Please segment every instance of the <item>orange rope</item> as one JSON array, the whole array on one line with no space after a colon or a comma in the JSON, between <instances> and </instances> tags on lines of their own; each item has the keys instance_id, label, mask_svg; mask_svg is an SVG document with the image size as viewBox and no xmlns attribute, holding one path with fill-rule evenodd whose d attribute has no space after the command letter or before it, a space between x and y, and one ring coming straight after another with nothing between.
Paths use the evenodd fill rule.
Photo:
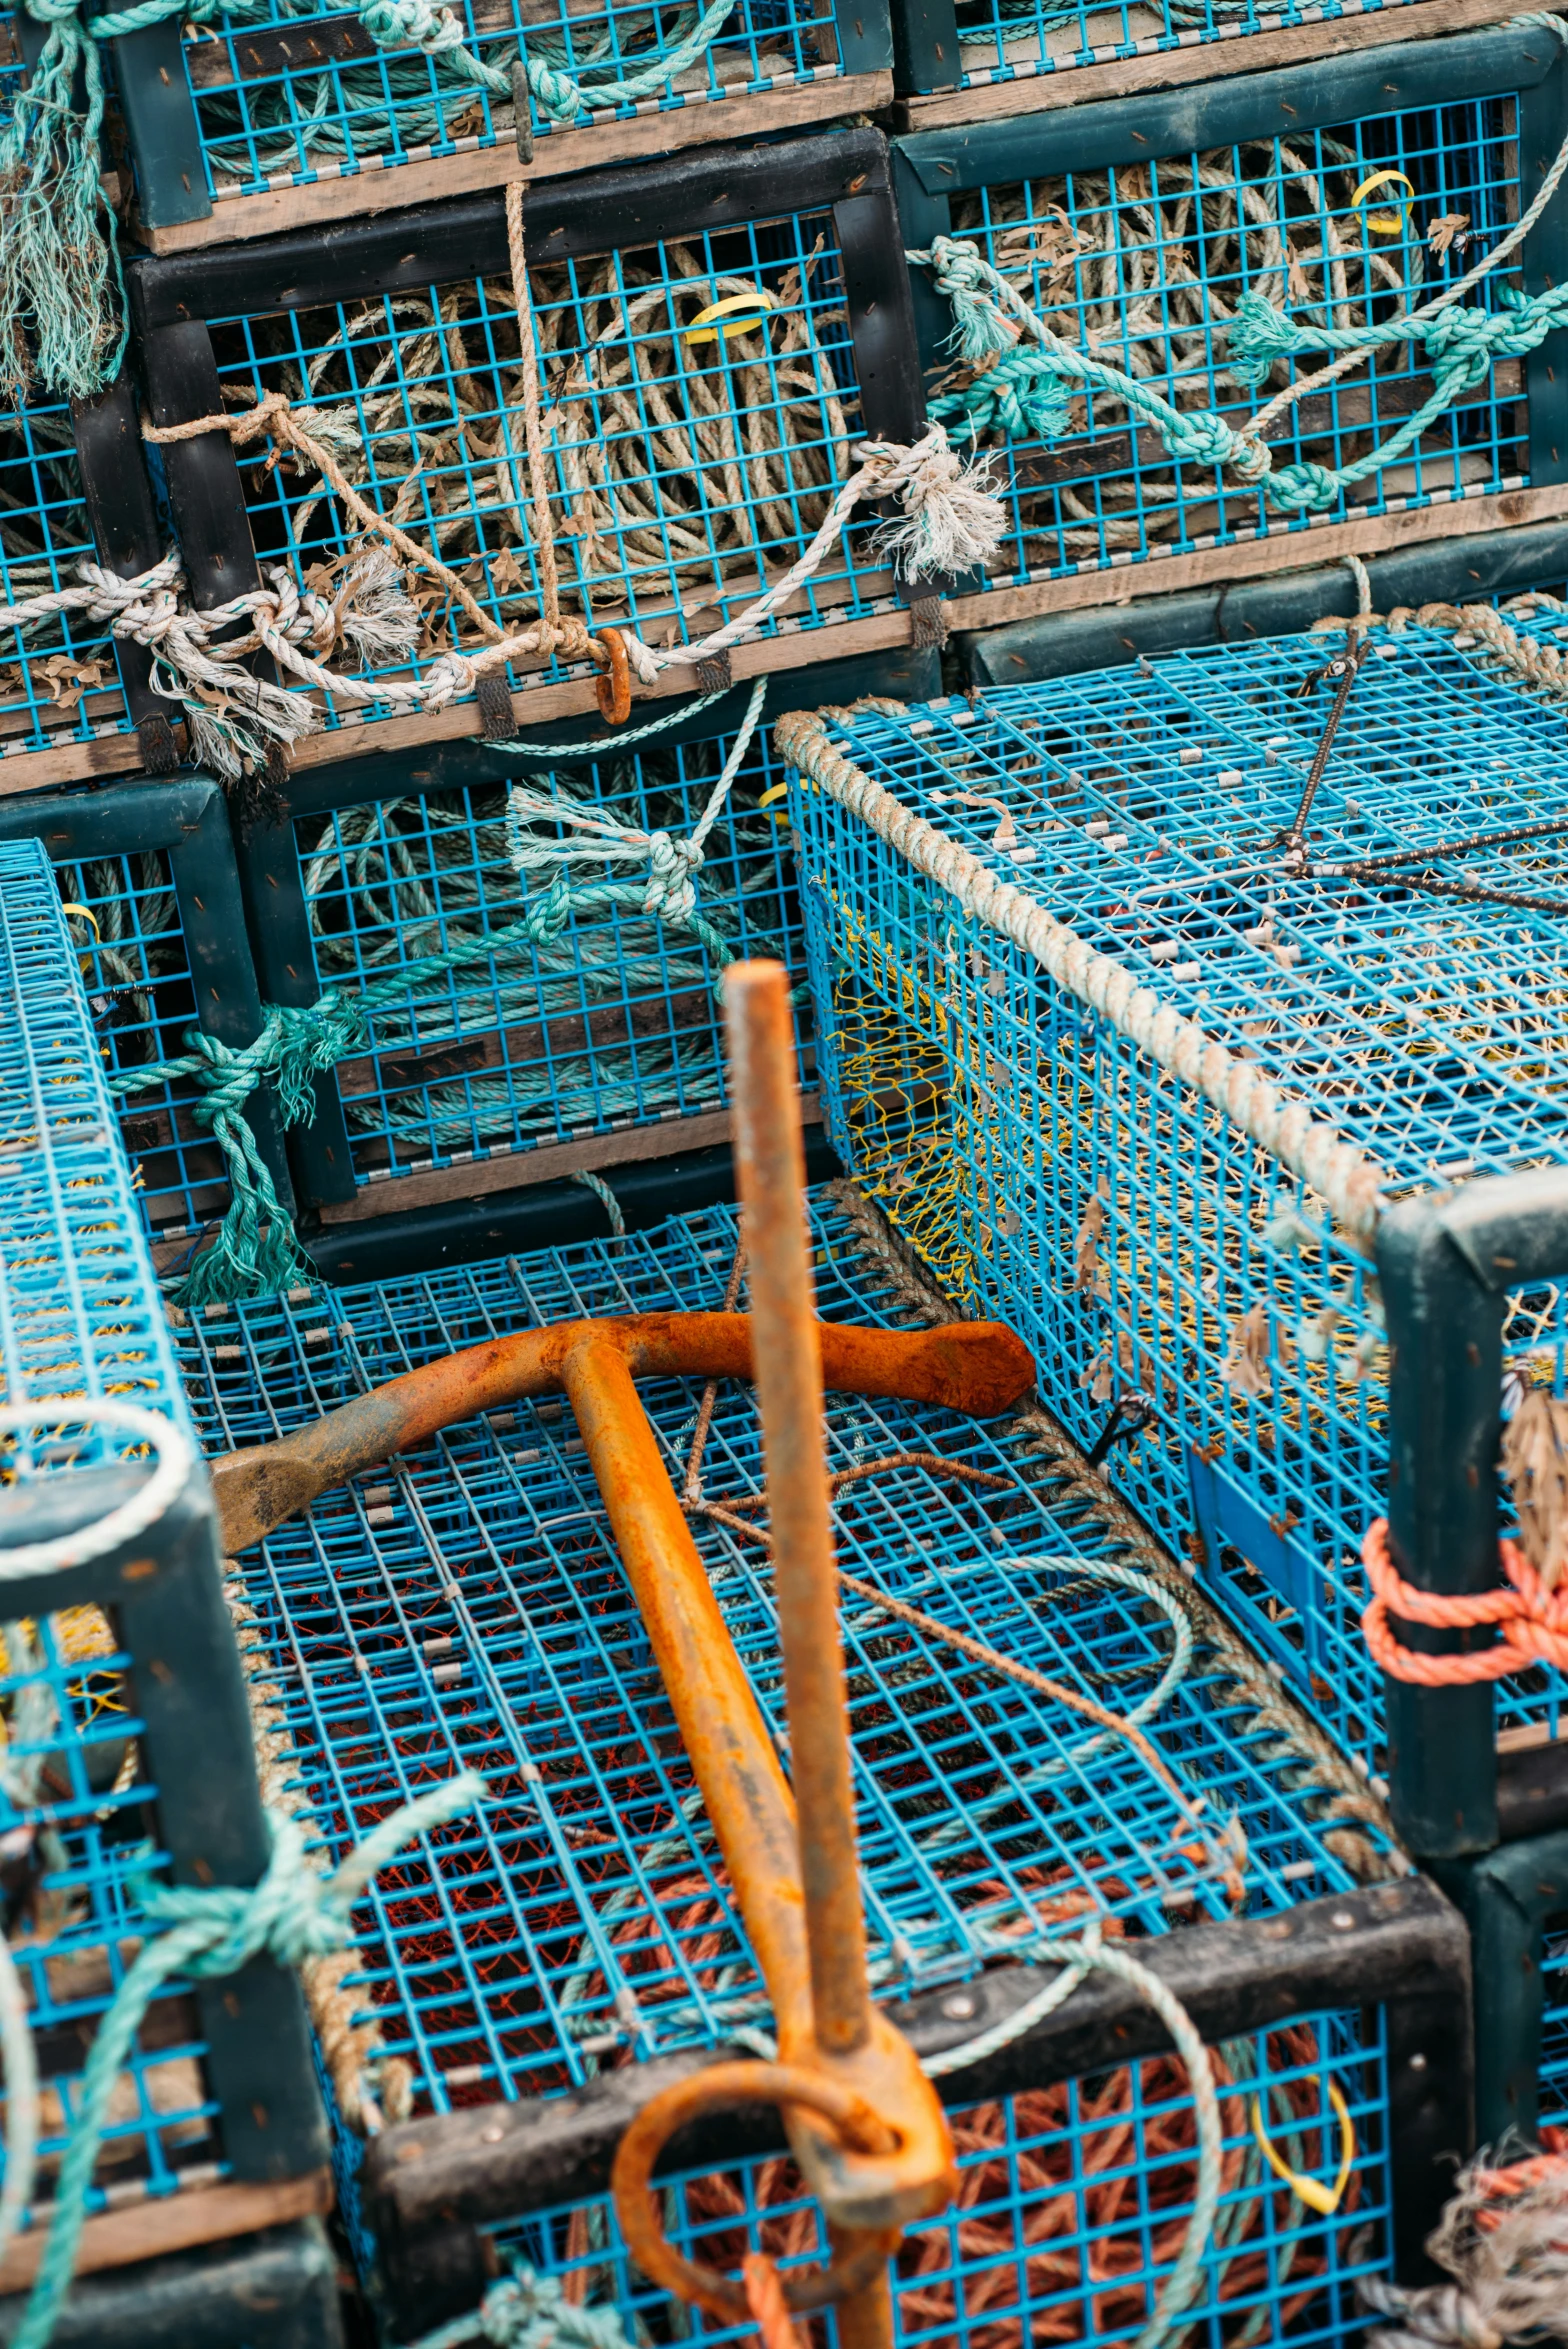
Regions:
<instances>
[{"instance_id":1,"label":"orange rope","mask_svg":"<svg viewBox=\"0 0 1568 2349\"><path fill-rule=\"evenodd\" d=\"M801 2343L786 2303L782 2286L773 2260L762 2252L748 2252L742 2263L742 2277L749 2309L763 2349L801 2349Z\"/></svg>"},{"instance_id":2,"label":"orange rope","mask_svg":"<svg viewBox=\"0 0 1568 2349\"><path fill-rule=\"evenodd\" d=\"M1509 1586L1471 1595L1443 1595L1420 1590L1405 1582L1392 1561L1386 1519L1371 1524L1361 1554L1375 1596L1362 1617L1362 1629L1374 1662L1392 1678L1429 1687L1475 1684L1499 1679L1541 1663L1568 1671L1568 1586L1550 1592L1517 1544L1503 1540L1499 1552ZM1424 1655L1404 1647L1389 1624L1390 1615L1431 1627L1463 1630L1495 1624L1501 1634L1498 1646L1472 1654Z\"/></svg>"}]
</instances>

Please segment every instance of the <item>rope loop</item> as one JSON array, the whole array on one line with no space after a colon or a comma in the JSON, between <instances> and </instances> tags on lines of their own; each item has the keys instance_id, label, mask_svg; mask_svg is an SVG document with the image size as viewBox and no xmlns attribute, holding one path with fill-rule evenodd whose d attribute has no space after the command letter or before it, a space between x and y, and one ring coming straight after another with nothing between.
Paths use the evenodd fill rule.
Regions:
<instances>
[{"instance_id":1,"label":"rope loop","mask_svg":"<svg viewBox=\"0 0 1568 2349\"><path fill-rule=\"evenodd\" d=\"M156 1459L152 1474L138 1490L99 1519L72 1533L29 1544L0 1547L0 1582L46 1571L63 1571L106 1555L145 1532L164 1515L188 1482L196 1461L191 1441L177 1421L118 1396L40 1396L23 1404L0 1406L0 1434L20 1435L27 1429L99 1426L151 1448Z\"/></svg>"},{"instance_id":2,"label":"rope loop","mask_svg":"<svg viewBox=\"0 0 1568 2349\"><path fill-rule=\"evenodd\" d=\"M1481 1593L1458 1595L1426 1592L1404 1581L1393 1561L1386 1519L1377 1519L1365 1535L1361 1556L1375 1597L1362 1616L1362 1630L1374 1662L1393 1679L1426 1687L1472 1685L1500 1679L1540 1664L1568 1671L1568 1585L1550 1592L1520 1547L1505 1539L1498 1546L1507 1586ZM1406 1648L1392 1628L1390 1617L1432 1628L1467 1630L1495 1626L1500 1634L1498 1645L1475 1653L1428 1655Z\"/></svg>"}]
</instances>

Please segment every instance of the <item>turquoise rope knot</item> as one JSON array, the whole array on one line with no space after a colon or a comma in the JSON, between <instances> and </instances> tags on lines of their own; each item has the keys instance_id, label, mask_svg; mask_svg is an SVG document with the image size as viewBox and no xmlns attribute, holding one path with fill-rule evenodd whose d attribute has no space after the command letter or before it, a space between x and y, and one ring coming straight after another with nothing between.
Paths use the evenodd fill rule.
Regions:
<instances>
[{"instance_id":1,"label":"turquoise rope knot","mask_svg":"<svg viewBox=\"0 0 1568 2349\"><path fill-rule=\"evenodd\" d=\"M511 2274L488 2288L479 2309L452 2320L420 2340L415 2349L460 2349L468 2343L485 2343L493 2349L602 2349L628 2349L627 2336L615 2307L590 2308L569 2300L558 2277L541 2276L521 2261L513 2263Z\"/></svg>"},{"instance_id":2,"label":"turquoise rope knot","mask_svg":"<svg viewBox=\"0 0 1568 2349\"><path fill-rule=\"evenodd\" d=\"M1336 468L1313 460L1278 466L1254 429L1237 430L1218 412L1184 410L1153 387L1058 334L969 240L944 237L905 258L928 269L953 308L955 326L949 342L976 371L972 382L932 403L932 415L966 421L972 438L990 429L1018 438L1058 432L1074 388L1099 389L1123 404L1134 424L1151 427L1174 460L1229 469L1243 486L1260 489L1269 506L1292 515L1328 511L1349 488L1408 455L1428 429L1465 391L1481 387L1499 357L1523 357L1568 319L1568 283L1539 296L1500 286L1495 311L1451 305L1353 328L1299 326L1254 292L1241 296L1227 336L1227 362L1237 377L1257 383L1278 360L1313 353L1370 353L1401 344L1422 346L1433 364L1433 389L1382 444Z\"/></svg>"},{"instance_id":3,"label":"turquoise rope knot","mask_svg":"<svg viewBox=\"0 0 1568 2349\"><path fill-rule=\"evenodd\" d=\"M671 921L678 925L689 925L697 907L696 873L704 861L703 848L690 840L677 840L663 830L648 835L649 868L641 910L650 917Z\"/></svg>"},{"instance_id":4,"label":"turquoise rope knot","mask_svg":"<svg viewBox=\"0 0 1568 2349\"><path fill-rule=\"evenodd\" d=\"M1013 343L965 391L945 393L928 402L928 417L937 422L952 420L966 427L971 440L995 431L1011 437L1051 440L1061 436L1070 426L1073 391L1047 355L1027 343Z\"/></svg>"},{"instance_id":5,"label":"turquoise rope knot","mask_svg":"<svg viewBox=\"0 0 1568 2349\"><path fill-rule=\"evenodd\" d=\"M1250 292L1242 294L1226 336L1226 360L1230 371L1251 388L1259 388L1279 359L1294 355L1301 346L1301 334L1295 323L1260 295Z\"/></svg>"},{"instance_id":6,"label":"turquoise rope knot","mask_svg":"<svg viewBox=\"0 0 1568 2349\"><path fill-rule=\"evenodd\" d=\"M359 12L362 26L379 47L390 50L414 45L429 55L443 54L463 44L463 28L450 10L433 10L426 0L361 0Z\"/></svg>"},{"instance_id":7,"label":"turquoise rope knot","mask_svg":"<svg viewBox=\"0 0 1568 2349\"><path fill-rule=\"evenodd\" d=\"M42 2260L12 2349L46 2349L71 2284L93 2172L115 2088L151 2002L173 1981L223 1979L264 1953L288 1967L348 1947L352 1937L352 1911L373 1878L407 1843L470 1810L488 1792L483 1778L466 1772L399 1807L368 1834L330 1876L321 1876L307 1857L302 1829L286 1813L266 1813L272 1843L265 1873L254 1887L145 1886L140 1904L150 1925L165 1929L145 1942L101 2021L83 2070L78 2108L58 2174L53 2216Z\"/></svg>"}]
</instances>

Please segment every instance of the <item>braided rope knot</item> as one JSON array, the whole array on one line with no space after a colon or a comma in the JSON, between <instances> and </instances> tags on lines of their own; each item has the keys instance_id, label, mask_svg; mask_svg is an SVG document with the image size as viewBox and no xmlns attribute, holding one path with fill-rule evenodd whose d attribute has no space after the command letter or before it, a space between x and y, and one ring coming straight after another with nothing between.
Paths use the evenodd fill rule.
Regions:
<instances>
[{"instance_id":1,"label":"braided rope knot","mask_svg":"<svg viewBox=\"0 0 1568 2349\"><path fill-rule=\"evenodd\" d=\"M1337 503L1346 484L1346 473L1310 459L1268 471L1267 488L1271 502L1285 512L1325 511Z\"/></svg>"},{"instance_id":2,"label":"braided rope knot","mask_svg":"<svg viewBox=\"0 0 1568 2349\"><path fill-rule=\"evenodd\" d=\"M642 908L644 914L682 924L688 922L698 903L694 876L704 861L703 848L692 840L677 840L662 830L647 836L649 867Z\"/></svg>"},{"instance_id":3,"label":"braided rope knot","mask_svg":"<svg viewBox=\"0 0 1568 2349\"><path fill-rule=\"evenodd\" d=\"M856 451L861 496L896 496L904 510L904 518L878 533L878 551L893 558L908 578L952 575L985 565L996 554L1006 527L1006 512L993 490L988 463L962 460L951 447L943 424L934 420L918 441L909 446L883 441L867 441Z\"/></svg>"},{"instance_id":4,"label":"braided rope knot","mask_svg":"<svg viewBox=\"0 0 1568 2349\"><path fill-rule=\"evenodd\" d=\"M466 37L462 26L450 9L435 10L424 0L361 0L360 20L367 33L381 47L391 49L413 45L429 56L439 56L462 46Z\"/></svg>"},{"instance_id":5,"label":"braided rope knot","mask_svg":"<svg viewBox=\"0 0 1568 2349\"><path fill-rule=\"evenodd\" d=\"M1238 434L1224 417L1214 410L1182 415L1179 454L1201 464L1223 467L1234 462L1238 453Z\"/></svg>"},{"instance_id":6,"label":"braided rope knot","mask_svg":"<svg viewBox=\"0 0 1568 2349\"><path fill-rule=\"evenodd\" d=\"M1361 1555L1375 1597L1362 1616L1362 1630L1374 1662L1393 1679L1428 1687L1470 1685L1500 1679L1541 1663L1568 1671L1568 1585L1550 1592L1520 1546L1504 1539L1498 1547L1507 1586L1475 1594L1439 1594L1419 1589L1403 1579L1393 1561L1386 1520L1378 1519L1368 1528ZM1405 1647L1391 1628L1389 1616L1434 1628L1472 1629L1494 1624L1500 1635L1497 1646L1472 1654L1424 1655Z\"/></svg>"}]
</instances>

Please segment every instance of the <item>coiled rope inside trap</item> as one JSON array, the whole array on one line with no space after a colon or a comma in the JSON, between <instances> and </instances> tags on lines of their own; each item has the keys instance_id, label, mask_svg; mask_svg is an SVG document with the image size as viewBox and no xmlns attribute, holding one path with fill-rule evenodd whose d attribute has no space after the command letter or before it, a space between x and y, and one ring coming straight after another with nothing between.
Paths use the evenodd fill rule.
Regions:
<instances>
[{"instance_id":1,"label":"coiled rope inside trap","mask_svg":"<svg viewBox=\"0 0 1568 2349\"><path fill-rule=\"evenodd\" d=\"M135 0L128 6L85 17L82 0L21 0L27 15L48 29L42 51L0 136L0 374L20 388L37 374L48 388L82 399L104 390L118 372L126 344L125 306L114 218L100 178L105 96L99 45L174 19L198 29L219 19L275 18L274 0ZM244 120L257 130L280 110L295 136L270 168L298 167L301 132L306 154L331 146L337 133L322 116L354 110L365 134L370 126L354 98L391 86L397 134L407 145L419 145L419 126L405 117L409 95L434 114L429 136L446 137L445 105L430 106L430 69L454 96L465 88L505 106L491 117L499 124L530 98L550 121L568 124L587 110L631 104L670 92L683 74L709 54L736 2L713 0L675 8L672 31L663 36L658 5L643 18L619 17L571 71L567 36L535 33L528 51L515 42L475 53L454 10L427 0L355 0L359 23L383 52L416 52L426 63L403 60L400 96L398 66L320 78L314 108L296 91L246 91ZM643 61L635 57L636 43L649 36L665 45ZM281 14L312 19L320 10L291 0ZM85 104L76 109L79 76Z\"/></svg>"},{"instance_id":2,"label":"coiled rope inside trap","mask_svg":"<svg viewBox=\"0 0 1568 2349\"><path fill-rule=\"evenodd\" d=\"M472 969L490 990L514 961L528 989L536 952L551 950L573 918L618 908L694 935L721 970L733 957L729 940L705 913L696 891L704 841L722 810L760 722L767 682L759 679L693 837L681 843L518 785L505 828L510 860L523 883L521 916L495 929L486 926L493 902L466 933L443 914L438 933L453 940L438 951L388 964L385 975L348 993L329 987L311 1007L263 1006L263 1026L251 1044L234 1048L201 1030L188 1032L184 1055L121 1069L107 1079L110 1092L124 1098L164 1084L191 1082L198 1088L191 1115L210 1131L224 1154L232 1195L213 1244L198 1255L172 1295L180 1307L280 1291L311 1275L244 1110L258 1085L273 1087L284 1127L310 1118L314 1108L313 1078L386 1037L378 1022L408 1023L427 987L445 1008L449 983ZM573 880L580 846L533 834L531 822L540 815L590 829L589 863L647 864L646 880ZM548 886L529 889L526 878L549 872Z\"/></svg>"},{"instance_id":3,"label":"coiled rope inside trap","mask_svg":"<svg viewBox=\"0 0 1568 2349\"><path fill-rule=\"evenodd\" d=\"M1057 438L1073 427L1078 396L1095 391L1154 432L1175 460L1225 470L1284 514L1326 512L1347 490L1409 456L1429 427L1502 359L1527 356L1568 314L1568 288L1534 296L1503 286L1494 313L1457 305L1520 247L1568 171L1566 140L1525 213L1454 285L1419 306L1420 261L1408 281L1385 256L1350 245L1334 224L1336 208L1360 220L1348 184L1340 207L1284 139L1277 152L1314 205L1312 218L1292 220L1273 182L1274 142L1253 149L1266 159L1263 183L1241 180L1231 151L1193 158L1201 193L1155 197L1151 166L1130 208L1149 238L1124 256L1116 224L1131 178L1072 180L1075 202L1087 187L1098 200L1072 223L1059 203L1055 220L1004 230L995 241L999 267L970 238L942 236L907 259L928 269L953 308L958 382L930 402L928 412L980 436ZM1406 420L1335 467L1313 460L1277 466L1266 437L1298 401L1402 345L1418 346L1433 370L1433 389ZM1070 555L1194 528L1176 483L1142 478L1100 484L1101 504L1134 509L1103 519L1065 484L1056 494L1073 528L1063 534ZM1275 382L1274 396L1238 427L1208 404L1211 380L1247 392ZM1017 269L1061 283L1061 302L1035 309L1007 274ZM1361 306L1350 302L1346 266L1353 256L1374 279ZM1277 302L1283 296L1326 315L1325 323L1296 324ZM1291 382L1289 362L1309 354L1329 354L1329 364ZM1379 323L1369 316L1379 281L1401 308ZM1360 175L1351 153L1325 138L1338 177ZM988 195L986 220L1006 217L1007 193ZM1246 284L1229 309L1216 282ZM1130 357L1130 368L1099 356L1100 344ZM1568 23L1548 18L1555 37L1568 41ZM1217 367L1211 343L1217 335L1226 355Z\"/></svg>"},{"instance_id":4,"label":"coiled rope inside trap","mask_svg":"<svg viewBox=\"0 0 1568 2349\"><path fill-rule=\"evenodd\" d=\"M595 294L606 314L586 352L569 356L546 411L540 374L576 305L556 304L541 350L524 247L522 187L505 191L516 358L468 362L459 320L411 297L395 310L430 320L432 378L455 381L449 418L421 417L400 446L405 392L376 386L382 365L396 377L397 341L374 364L357 328L341 328L310 368L302 399L256 385L245 409L142 430L159 447L222 431L241 448L263 438L320 476L361 535L333 598L298 589L287 565L271 569L270 583L206 612L189 610L174 557L129 582L84 564L76 586L0 608L0 626L23 628L77 609L154 652L154 681L191 719L199 754L230 779L322 725L318 695L359 707L441 710L517 659L595 664L602 714L618 725L630 710L630 670L644 686L728 653L761 633L814 577L865 502L893 499L904 515L877 529L876 552L911 579L966 570L996 552L1005 520L982 467L961 464L936 423L912 446L871 440L853 448L830 364L792 298L775 329L775 299L746 280L698 276L625 294L606 268ZM651 569L671 575L679 612L707 608L721 579L766 576L768 550L810 529L805 549L734 617L694 642L650 645L631 629L587 622L594 579ZM714 306L716 287L755 296L762 314L753 328L724 327L717 390L686 352L693 320ZM425 626L419 675L385 674L414 660L422 624L397 564L434 581L482 642L464 647ZM473 590L522 579L511 545L530 546L538 565L537 619L503 629ZM480 451L467 400L494 409L495 506L476 505L465 468ZM580 617L564 607L552 502L553 458L578 549ZM363 451L361 414L399 491L384 515L349 478ZM328 405L330 365L352 339L356 372L344 388L370 380L359 411ZM242 664L256 650L268 652L291 684L258 680ZM378 673L363 676L325 663L342 642ZM433 546L423 547L405 528L429 498ZM702 594L681 594L686 569L701 569ZM646 322L661 307L669 322L661 339ZM296 545L316 499L293 516ZM671 406L669 382L679 382L687 415ZM249 623L243 637L220 641L233 621ZM479 389L479 366L493 369L493 389ZM814 263L793 272L798 297Z\"/></svg>"}]
</instances>

